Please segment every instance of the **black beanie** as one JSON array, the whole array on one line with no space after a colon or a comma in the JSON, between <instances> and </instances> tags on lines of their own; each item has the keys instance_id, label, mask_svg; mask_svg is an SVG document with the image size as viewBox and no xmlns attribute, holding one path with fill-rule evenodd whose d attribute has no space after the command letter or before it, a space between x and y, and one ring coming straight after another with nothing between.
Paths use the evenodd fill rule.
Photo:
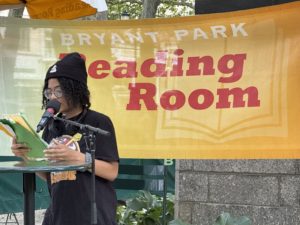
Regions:
<instances>
[{"instance_id":1,"label":"black beanie","mask_svg":"<svg viewBox=\"0 0 300 225\"><path fill-rule=\"evenodd\" d=\"M75 52L68 54L58 61L48 69L45 79L46 81L50 79L51 78L55 78L64 77L68 78L87 84L87 74L86 69L85 62L81 57L79 53Z\"/></svg>"}]
</instances>

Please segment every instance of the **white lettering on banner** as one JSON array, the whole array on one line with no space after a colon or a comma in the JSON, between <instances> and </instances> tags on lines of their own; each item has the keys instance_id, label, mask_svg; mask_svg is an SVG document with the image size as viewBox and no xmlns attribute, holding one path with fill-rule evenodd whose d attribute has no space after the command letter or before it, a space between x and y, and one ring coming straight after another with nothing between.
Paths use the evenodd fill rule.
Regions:
<instances>
[{"instance_id":1,"label":"white lettering on banner","mask_svg":"<svg viewBox=\"0 0 300 225\"><path fill-rule=\"evenodd\" d=\"M142 36L141 35L141 34L134 35L130 33L127 32L126 35L131 43L133 44L136 42L133 40L137 40L139 43L143 43L144 41Z\"/></svg>"},{"instance_id":2,"label":"white lettering on banner","mask_svg":"<svg viewBox=\"0 0 300 225\"><path fill-rule=\"evenodd\" d=\"M93 35L97 38L99 39L97 40L99 40L101 45L105 44L104 43L104 41L105 33L101 33L101 34L94 33Z\"/></svg>"},{"instance_id":3,"label":"white lettering on banner","mask_svg":"<svg viewBox=\"0 0 300 225\"><path fill-rule=\"evenodd\" d=\"M80 41L79 43L81 46L86 44L87 45L91 45L91 39L90 35L89 35L85 33L78 33L78 36Z\"/></svg>"},{"instance_id":4,"label":"white lettering on banner","mask_svg":"<svg viewBox=\"0 0 300 225\"><path fill-rule=\"evenodd\" d=\"M224 26L211 26L211 30L212 32L213 38L218 38L219 34L220 36L221 37L225 38L227 37L226 32L226 27Z\"/></svg>"},{"instance_id":5,"label":"white lettering on banner","mask_svg":"<svg viewBox=\"0 0 300 225\"><path fill-rule=\"evenodd\" d=\"M247 33L243 28L243 27L245 24L246 23L242 23L238 24L237 28L236 25L237 24L231 24L232 34L233 32L233 37L237 37L238 36L238 32L240 32L242 35L243 36L245 37L249 35Z\"/></svg>"},{"instance_id":6,"label":"white lettering on banner","mask_svg":"<svg viewBox=\"0 0 300 225\"><path fill-rule=\"evenodd\" d=\"M126 42L120 37L121 36L115 33L112 33L111 38L112 45L113 44L123 44Z\"/></svg>"},{"instance_id":7,"label":"white lettering on banner","mask_svg":"<svg viewBox=\"0 0 300 225\"><path fill-rule=\"evenodd\" d=\"M151 39L153 42L153 43L157 43L157 38L158 32L149 32L145 33L145 35L149 35Z\"/></svg>"},{"instance_id":8,"label":"white lettering on banner","mask_svg":"<svg viewBox=\"0 0 300 225\"><path fill-rule=\"evenodd\" d=\"M188 30L175 30L174 33L175 31L176 40L180 40L179 41L183 39L181 38L188 36L189 32L188 34Z\"/></svg>"},{"instance_id":9,"label":"white lettering on banner","mask_svg":"<svg viewBox=\"0 0 300 225\"><path fill-rule=\"evenodd\" d=\"M71 46L75 44L75 40L73 39L73 35L68 33L62 33L60 34L61 40L62 47L63 46Z\"/></svg>"},{"instance_id":10,"label":"white lettering on banner","mask_svg":"<svg viewBox=\"0 0 300 225\"><path fill-rule=\"evenodd\" d=\"M76 45L85 46L91 46L94 38L101 45L105 45L105 37L109 40L112 45L119 44L124 44L127 42L131 44L140 43L144 43L144 41L149 40L154 43L158 43L160 32L149 32L141 33L137 32L135 33L129 32L125 32L123 35L122 32L118 33L109 33L110 37L106 32L100 33L92 33L94 34L84 33L80 32L75 34L67 33L61 33L60 36L62 46L71 46ZM213 38L211 39L234 37L247 37L248 35L244 27L245 23L240 23L238 24L222 25L218 25L210 26L209 30L205 30L199 27L190 30L184 29L174 30L173 33L174 36L177 41L184 41L191 37L195 41L200 39L206 39Z\"/></svg>"},{"instance_id":11,"label":"white lettering on banner","mask_svg":"<svg viewBox=\"0 0 300 225\"><path fill-rule=\"evenodd\" d=\"M200 37L201 37L205 39L208 39L208 37L206 33L200 28L196 28L195 30L194 28L194 38L192 39L197 40L199 36Z\"/></svg>"}]
</instances>

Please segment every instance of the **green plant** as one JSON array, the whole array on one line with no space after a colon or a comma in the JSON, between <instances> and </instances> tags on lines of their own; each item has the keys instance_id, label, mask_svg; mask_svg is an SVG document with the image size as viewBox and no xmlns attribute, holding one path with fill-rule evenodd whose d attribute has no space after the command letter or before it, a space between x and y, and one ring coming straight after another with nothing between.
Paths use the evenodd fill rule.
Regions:
<instances>
[{"instance_id":1,"label":"green plant","mask_svg":"<svg viewBox=\"0 0 300 225\"><path fill-rule=\"evenodd\" d=\"M153 195L147 191L139 191L135 197L130 199L126 200L126 206L119 206L117 210L117 217L118 225L162 225L163 205L163 198L159 196ZM174 216L174 195L171 194L167 194L165 220L167 223L173 220ZM173 223L170 225L180 225L180 223Z\"/></svg>"},{"instance_id":2,"label":"green plant","mask_svg":"<svg viewBox=\"0 0 300 225\"><path fill-rule=\"evenodd\" d=\"M130 199L126 200L126 205L120 205L117 210L117 219L118 225L162 225L163 205L163 201L162 197L154 195L147 191L139 191L135 197ZM217 218L213 225L251 225L250 219L244 216L239 218L234 218L228 213L221 213ZM174 219L174 195L170 194L167 195L165 220L166 224L171 225L191 225L184 222L179 219Z\"/></svg>"},{"instance_id":3,"label":"green plant","mask_svg":"<svg viewBox=\"0 0 300 225\"><path fill-rule=\"evenodd\" d=\"M251 220L248 218L244 216L238 218L230 217L232 216L228 213L222 213L222 214L218 216L214 224L212 225L251 225Z\"/></svg>"}]
</instances>

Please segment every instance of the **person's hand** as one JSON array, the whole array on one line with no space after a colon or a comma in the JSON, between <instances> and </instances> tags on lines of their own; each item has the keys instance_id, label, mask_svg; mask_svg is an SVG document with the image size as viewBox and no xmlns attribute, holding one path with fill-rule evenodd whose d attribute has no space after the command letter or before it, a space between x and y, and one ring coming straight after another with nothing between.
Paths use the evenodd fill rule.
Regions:
<instances>
[{"instance_id":1,"label":"person's hand","mask_svg":"<svg viewBox=\"0 0 300 225\"><path fill-rule=\"evenodd\" d=\"M11 149L14 155L21 158L25 160L27 159L27 153L31 150L25 145L27 144L19 143L17 142L16 137L13 137L12 142Z\"/></svg>"},{"instance_id":2,"label":"person's hand","mask_svg":"<svg viewBox=\"0 0 300 225\"><path fill-rule=\"evenodd\" d=\"M46 149L44 150L45 156L48 160L59 161L85 161L85 157L84 154L79 151L76 151L71 149L67 146L64 144L59 143L56 139L52 140L52 144Z\"/></svg>"}]
</instances>

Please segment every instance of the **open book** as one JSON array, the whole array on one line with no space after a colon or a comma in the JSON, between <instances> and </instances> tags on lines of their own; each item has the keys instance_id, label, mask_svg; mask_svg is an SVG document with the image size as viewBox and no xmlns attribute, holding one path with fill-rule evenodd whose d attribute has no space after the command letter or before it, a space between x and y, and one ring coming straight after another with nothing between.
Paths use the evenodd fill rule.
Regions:
<instances>
[{"instance_id":1,"label":"open book","mask_svg":"<svg viewBox=\"0 0 300 225\"><path fill-rule=\"evenodd\" d=\"M24 116L25 115L19 114L7 114L0 118L0 130L10 137L16 136L17 142L24 143L32 150L27 154L28 159L37 161L38 160L44 160L44 154L43 150L47 148L48 144L38 135L30 125Z\"/></svg>"}]
</instances>

